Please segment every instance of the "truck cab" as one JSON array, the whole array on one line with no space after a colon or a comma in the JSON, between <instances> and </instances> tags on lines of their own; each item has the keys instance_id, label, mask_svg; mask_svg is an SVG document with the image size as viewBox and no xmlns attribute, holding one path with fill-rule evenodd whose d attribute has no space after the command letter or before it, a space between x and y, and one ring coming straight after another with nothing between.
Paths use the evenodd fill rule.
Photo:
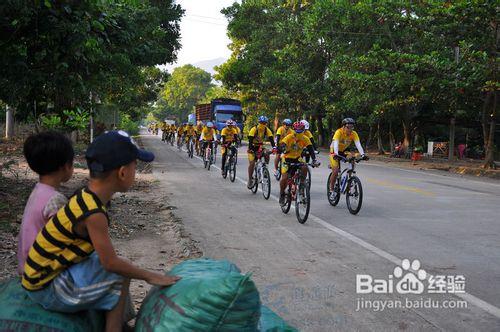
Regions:
<instances>
[{"instance_id":1,"label":"truck cab","mask_svg":"<svg viewBox=\"0 0 500 332\"><path fill-rule=\"evenodd\" d=\"M211 105L213 112L213 120L216 127L219 132L226 126L226 121L231 119L235 121L242 133L243 129L243 122L244 122L242 109L241 102L237 100L223 98L225 99L216 99L212 100Z\"/></svg>"}]
</instances>

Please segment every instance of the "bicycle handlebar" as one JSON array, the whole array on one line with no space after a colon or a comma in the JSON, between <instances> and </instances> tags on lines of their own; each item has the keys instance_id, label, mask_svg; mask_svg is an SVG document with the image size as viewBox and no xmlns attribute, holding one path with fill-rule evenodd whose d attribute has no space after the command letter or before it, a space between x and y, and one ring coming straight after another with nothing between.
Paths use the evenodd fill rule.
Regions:
<instances>
[{"instance_id":1,"label":"bicycle handlebar","mask_svg":"<svg viewBox=\"0 0 500 332\"><path fill-rule=\"evenodd\" d=\"M362 161L366 159L362 157L360 158L353 157L347 158L343 156L339 155L335 155L334 158L342 161L348 163L354 162L359 163L361 161Z\"/></svg>"}]
</instances>

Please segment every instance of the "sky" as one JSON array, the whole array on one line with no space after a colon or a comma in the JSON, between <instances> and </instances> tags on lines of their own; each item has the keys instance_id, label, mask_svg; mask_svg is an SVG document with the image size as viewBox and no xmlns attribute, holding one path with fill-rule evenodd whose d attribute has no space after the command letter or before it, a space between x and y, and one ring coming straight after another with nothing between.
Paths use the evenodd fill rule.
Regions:
<instances>
[{"instance_id":1,"label":"sky","mask_svg":"<svg viewBox=\"0 0 500 332\"><path fill-rule=\"evenodd\" d=\"M196 63L201 61L219 58L229 58L231 53L227 46L230 42L226 34L227 24L227 20L220 12L220 10L233 4L235 0L178 0L175 2L181 5L185 12L180 25L181 29L181 43L182 47L177 56L178 60L173 64L169 64L164 67L169 71L178 66Z\"/></svg>"}]
</instances>

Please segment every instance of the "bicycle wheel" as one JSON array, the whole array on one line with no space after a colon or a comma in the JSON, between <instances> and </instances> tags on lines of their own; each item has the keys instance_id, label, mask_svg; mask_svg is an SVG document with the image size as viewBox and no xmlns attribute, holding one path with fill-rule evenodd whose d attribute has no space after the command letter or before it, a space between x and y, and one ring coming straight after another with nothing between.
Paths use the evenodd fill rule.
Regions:
<instances>
[{"instance_id":1,"label":"bicycle wheel","mask_svg":"<svg viewBox=\"0 0 500 332\"><path fill-rule=\"evenodd\" d=\"M287 214L289 211L291 207L291 188L292 187L288 186L285 193L285 202L282 204L280 204L281 209L283 213Z\"/></svg>"},{"instance_id":2,"label":"bicycle wheel","mask_svg":"<svg viewBox=\"0 0 500 332\"><path fill-rule=\"evenodd\" d=\"M230 181L233 182L235 181L236 177L236 160L232 157L230 161L229 167L230 177Z\"/></svg>"},{"instance_id":3,"label":"bicycle wheel","mask_svg":"<svg viewBox=\"0 0 500 332\"><path fill-rule=\"evenodd\" d=\"M332 191L330 191L330 182L332 174L333 173L330 173L326 184L327 186L327 197L328 201L332 206L336 206L339 202L341 193L340 192L339 177L336 179L333 192L334 193L332 196Z\"/></svg>"},{"instance_id":4,"label":"bicycle wheel","mask_svg":"<svg viewBox=\"0 0 500 332\"><path fill-rule=\"evenodd\" d=\"M208 169L209 172L210 170L210 168L213 163L213 153L211 153L209 157L207 169Z\"/></svg>"},{"instance_id":5,"label":"bicycle wheel","mask_svg":"<svg viewBox=\"0 0 500 332\"><path fill-rule=\"evenodd\" d=\"M307 178L304 183L299 183L298 188L295 199L295 209L297 220L302 224L307 221L310 209L310 192Z\"/></svg>"},{"instance_id":6,"label":"bicycle wheel","mask_svg":"<svg viewBox=\"0 0 500 332\"><path fill-rule=\"evenodd\" d=\"M230 160L228 160L227 159L226 164L223 169L222 176L225 180L227 177L229 171L230 173Z\"/></svg>"},{"instance_id":7,"label":"bicycle wheel","mask_svg":"<svg viewBox=\"0 0 500 332\"><path fill-rule=\"evenodd\" d=\"M311 171L310 166L307 166L307 178L309 190L311 187L311 181L312 183L311 175Z\"/></svg>"},{"instance_id":8,"label":"bicycle wheel","mask_svg":"<svg viewBox=\"0 0 500 332\"><path fill-rule=\"evenodd\" d=\"M190 141L189 148L189 156L191 159L192 157L193 159L194 145L192 141Z\"/></svg>"},{"instance_id":9,"label":"bicycle wheel","mask_svg":"<svg viewBox=\"0 0 500 332\"><path fill-rule=\"evenodd\" d=\"M266 200L269 199L271 190L271 181L270 174L267 168L268 167L263 167L262 172L262 185L261 187L263 196Z\"/></svg>"},{"instance_id":10,"label":"bicycle wheel","mask_svg":"<svg viewBox=\"0 0 500 332\"><path fill-rule=\"evenodd\" d=\"M278 162L278 170L276 175L275 176L276 180L279 181L281 180L281 175L282 163L281 158Z\"/></svg>"},{"instance_id":11,"label":"bicycle wheel","mask_svg":"<svg viewBox=\"0 0 500 332\"><path fill-rule=\"evenodd\" d=\"M205 153L203 159L204 164L204 168L207 168L208 164L209 157L208 159L207 155L207 151L205 149Z\"/></svg>"},{"instance_id":12,"label":"bicycle wheel","mask_svg":"<svg viewBox=\"0 0 500 332\"><path fill-rule=\"evenodd\" d=\"M355 175L348 180L346 192L346 200L348 209L351 214L356 215L360 210L362 205L363 193L361 182Z\"/></svg>"},{"instance_id":13,"label":"bicycle wheel","mask_svg":"<svg viewBox=\"0 0 500 332\"><path fill-rule=\"evenodd\" d=\"M255 167L253 178L253 188L252 186L251 190L254 195L257 191L258 189L258 184L259 184L258 180L257 171L257 164Z\"/></svg>"}]
</instances>

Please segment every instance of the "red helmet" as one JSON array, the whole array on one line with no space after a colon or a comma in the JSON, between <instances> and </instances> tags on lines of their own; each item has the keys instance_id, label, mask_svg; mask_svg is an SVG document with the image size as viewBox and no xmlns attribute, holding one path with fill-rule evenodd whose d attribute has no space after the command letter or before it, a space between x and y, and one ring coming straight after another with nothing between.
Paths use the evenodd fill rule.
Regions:
<instances>
[{"instance_id":1,"label":"red helmet","mask_svg":"<svg viewBox=\"0 0 500 332\"><path fill-rule=\"evenodd\" d=\"M305 125L303 123L299 122L295 122L293 125L293 129L296 133L300 133L304 132L305 128Z\"/></svg>"}]
</instances>

